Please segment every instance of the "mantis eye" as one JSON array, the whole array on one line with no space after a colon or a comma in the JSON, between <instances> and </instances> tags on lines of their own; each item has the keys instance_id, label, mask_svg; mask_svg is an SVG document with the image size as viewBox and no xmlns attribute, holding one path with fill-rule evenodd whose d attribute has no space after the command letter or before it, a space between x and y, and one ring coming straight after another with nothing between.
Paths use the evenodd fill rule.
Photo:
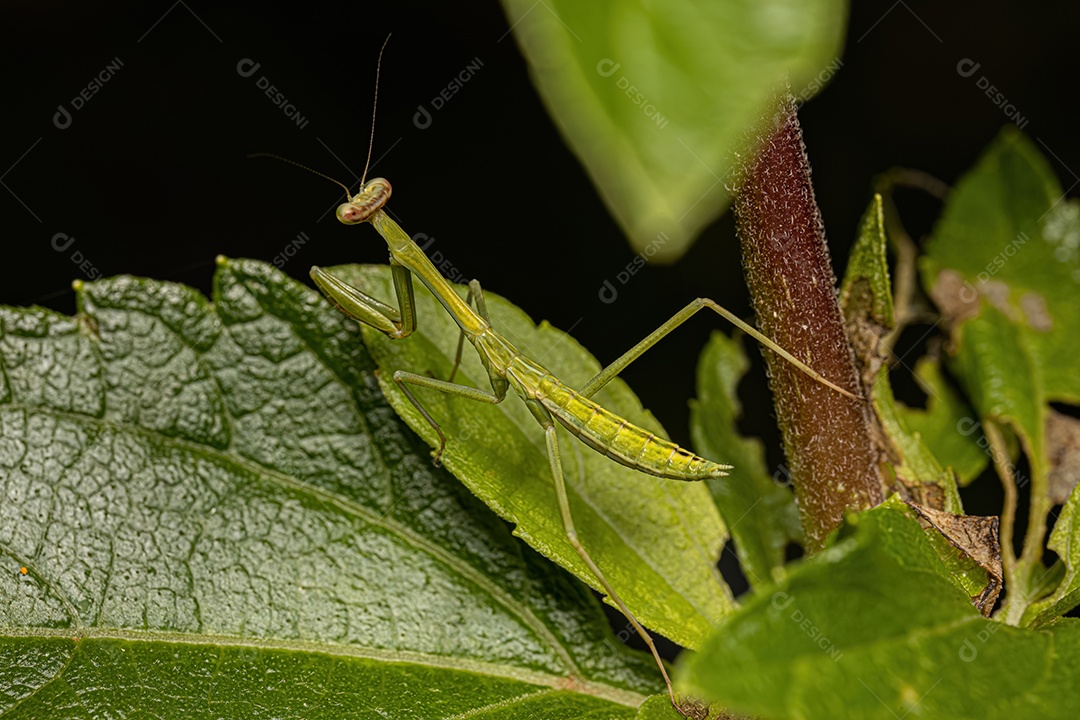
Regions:
<instances>
[{"instance_id":1,"label":"mantis eye","mask_svg":"<svg viewBox=\"0 0 1080 720\"><path fill-rule=\"evenodd\" d=\"M391 187L388 181L382 178L375 178L368 182L356 196L352 197L349 202L341 204L337 209L336 214L339 221L348 225L358 224L369 220L374 213L385 205L391 194Z\"/></svg>"},{"instance_id":2,"label":"mantis eye","mask_svg":"<svg viewBox=\"0 0 1080 720\"><path fill-rule=\"evenodd\" d=\"M339 205L336 211L336 215L339 221L347 225L359 224L367 220L370 215L370 207L359 208L350 203L344 203Z\"/></svg>"}]
</instances>

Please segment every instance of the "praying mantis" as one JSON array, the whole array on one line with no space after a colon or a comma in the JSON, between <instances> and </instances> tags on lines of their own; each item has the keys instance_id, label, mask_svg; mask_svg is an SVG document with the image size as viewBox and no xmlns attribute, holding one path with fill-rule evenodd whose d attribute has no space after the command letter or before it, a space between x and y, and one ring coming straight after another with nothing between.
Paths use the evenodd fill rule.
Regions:
<instances>
[{"instance_id":1,"label":"praying mantis","mask_svg":"<svg viewBox=\"0 0 1080 720\"><path fill-rule=\"evenodd\" d=\"M503 402L511 389L523 402L544 433L547 456L561 520L567 541L648 647L659 668L674 706L679 708L669 675L652 639L609 582L580 539L570 509L556 428L559 424L592 449L629 468L661 478L690 481L724 477L732 466L708 460L633 424L596 403L590 398L657 342L703 309L709 308L788 361L812 379L854 400L860 398L826 379L744 321L710 299L698 297L577 390L566 385L536 361L523 354L491 324L482 287L476 279L470 281L464 299L413 240L384 210L392 192L390 183L381 177L366 181L371 149L358 192L352 196L348 187L317 171L311 171L345 188L347 201L337 207L336 218L345 225L371 224L387 244L396 298L396 307L368 295L315 265L309 273L322 294L343 314L396 340L408 338L418 327L412 281L414 275L428 288L460 329L455 362L446 380L403 370L393 372L393 381L436 433L440 441L431 456L437 465L448 441L436 419L426 409L411 388L433 390L491 405ZM466 340L475 349L488 376L491 391L453 382ZM308 169L291 160L260 153Z\"/></svg>"},{"instance_id":2,"label":"praying mantis","mask_svg":"<svg viewBox=\"0 0 1080 720\"><path fill-rule=\"evenodd\" d=\"M371 224L387 243L397 302L396 308L366 294L316 265L310 275L323 294L346 316L377 329L391 339L406 339L417 327L412 281L414 275L427 287L460 328L455 365L446 381L399 369L392 379L439 436L439 446L432 454L437 463L448 441L436 421L410 388L424 388L490 404L502 403L511 388L523 401L544 432L546 448L560 513L567 540L653 653L674 703L675 699L668 674L648 632L638 622L591 557L578 536L568 501L556 429L558 423L593 449L630 468L662 478L691 481L725 476L732 466L710 461L636 426L589 399L653 345L700 310L711 309L789 361L813 379L856 400L856 395L830 382L748 324L707 298L699 297L576 391L558 380L539 363L523 355L491 325L481 284L473 279L464 300L419 247L383 209L392 192L388 180L375 177L337 208L336 216L345 225ZM491 391L453 382L465 340L475 348L488 375Z\"/></svg>"},{"instance_id":3,"label":"praying mantis","mask_svg":"<svg viewBox=\"0 0 1080 720\"><path fill-rule=\"evenodd\" d=\"M576 391L558 380L539 363L522 354L491 325L481 284L473 279L464 300L419 247L383 209L392 192L388 180L375 177L336 209L337 218L346 225L371 224L387 243L397 302L396 308L366 294L316 265L310 275L323 294L346 316L377 329L391 339L406 339L417 327L412 281L414 275L426 286L460 328L455 365L446 381L403 370L395 371L392 379L439 436L439 446L432 454L437 463L448 441L435 418L427 411L410 387L425 388L488 404L500 404L513 388L543 430L553 483L566 539L652 652L672 699L676 703L670 679L649 633L638 622L591 557L578 536L568 501L556 429L558 423L593 449L630 468L662 478L691 481L725 476L732 466L710 461L636 426L592 401L591 397L652 346L700 310L711 309L789 361L814 380L857 400L855 395L829 381L748 324L706 297L693 301ZM488 375L491 391L453 382L465 340L475 348Z\"/></svg>"}]
</instances>

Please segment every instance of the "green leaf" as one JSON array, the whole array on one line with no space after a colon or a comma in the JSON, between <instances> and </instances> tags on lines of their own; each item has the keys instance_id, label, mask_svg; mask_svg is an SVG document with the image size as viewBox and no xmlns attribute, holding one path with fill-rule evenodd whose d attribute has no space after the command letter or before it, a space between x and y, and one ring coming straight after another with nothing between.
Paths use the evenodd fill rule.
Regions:
<instances>
[{"instance_id":1,"label":"green leaf","mask_svg":"<svg viewBox=\"0 0 1080 720\"><path fill-rule=\"evenodd\" d=\"M966 384L974 390L974 402L981 416L1010 424L1025 441L1025 450L1030 454L1033 474L1045 475L1044 433L1046 402L1043 383L1029 345L1024 342L1021 329L991 304L983 304L979 315L963 323L957 332L957 367Z\"/></svg>"},{"instance_id":2,"label":"green leaf","mask_svg":"<svg viewBox=\"0 0 1080 720\"><path fill-rule=\"evenodd\" d=\"M1003 311L1018 328L1040 370L1046 398L1080 404L1080 373L1075 372L1075 359L1080 353L1080 303L1075 302L1080 285L1080 202L1066 198L1046 159L1029 139L1012 126L1006 126L974 168L959 182L931 239L921 267L924 285L932 291L942 283L941 273L952 269L965 284L952 298L945 298L947 310L960 310L961 317L981 297ZM1006 356L1011 348L999 348L996 357Z\"/></svg>"},{"instance_id":3,"label":"green leaf","mask_svg":"<svg viewBox=\"0 0 1080 720\"><path fill-rule=\"evenodd\" d=\"M686 716L676 711L667 695L655 695L646 700L639 709L635 720L686 720Z\"/></svg>"},{"instance_id":4,"label":"green leaf","mask_svg":"<svg viewBox=\"0 0 1080 720\"><path fill-rule=\"evenodd\" d=\"M1052 593L1044 599L1031 605L1026 611L1023 619L1024 623L1039 627L1066 613L1080 605L1080 517L1080 493L1074 488L1056 521L1047 546L1059 556L1059 560L1047 574L1061 571L1064 564L1063 576Z\"/></svg>"},{"instance_id":5,"label":"green leaf","mask_svg":"<svg viewBox=\"0 0 1080 720\"><path fill-rule=\"evenodd\" d=\"M559 428L562 463L577 531L589 552L639 621L685 646L694 647L732 607L730 592L714 568L725 537L724 526L704 484L658 479L627 468L588 448ZM543 430L521 400L511 397L495 406L420 388L416 394L448 439L442 462L486 504L516 526L515 535L599 590L598 583L566 540L554 493ZM405 341L392 341L375 330L364 329L364 339L380 369L379 380L392 405L411 427L433 447L439 443L435 432L392 381L393 371L402 370L448 378L459 338L459 328L424 286L416 284L418 331ZM492 293L485 293L492 325L525 355L542 362L554 375L571 387L580 387L600 369L595 359L568 335L542 322L539 326L513 305ZM613 381L593 398L604 407L658 434L664 432L622 381ZM387 266L339 266L330 272L375 298L393 298L392 278ZM489 389L488 377L474 351L465 352L455 382Z\"/></svg>"},{"instance_id":6,"label":"green leaf","mask_svg":"<svg viewBox=\"0 0 1080 720\"><path fill-rule=\"evenodd\" d=\"M1080 660L1080 620L1060 620L1040 631L1021 629L983 618L945 575L945 570L918 523L892 502L850 519L830 548L790 569L787 579L772 592L761 592L727 620L678 673L681 686L736 711L764 718L892 720L906 716L953 720L990 720L1022 717L1073 718L1080 712L1080 682L1074 669Z\"/></svg>"},{"instance_id":7,"label":"green leaf","mask_svg":"<svg viewBox=\"0 0 1080 720\"><path fill-rule=\"evenodd\" d=\"M984 423L1012 427L1029 459L1030 477L1019 473L1016 465L1007 457L1001 458L1001 464L1009 466L1010 481L1020 489L1030 485L1031 505L1029 523L1036 526L1036 531L1027 530L1022 558L1011 567L1008 555L1004 553L1007 590L1005 617L1013 624L1020 622L1031 602L1040 598L1043 568L1041 559L1046 517L1050 509L1048 473L1049 469L1045 439L1045 425L1048 408L1040 374L1028 344L1022 340L1022 330L990 303L982 303L979 315L963 323L956 334L958 373L972 389L975 404ZM1003 349L1007 354L1003 357L996 357Z\"/></svg>"},{"instance_id":8,"label":"green leaf","mask_svg":"<svg viewBox=\"0 0 1080 720\"><path fill-rule=\"evenodd\" d=\"M663 688L650 657L628 651L613 637L590 591L526 548L449 474L432 468L425 447L400 422L381 394L356 328L315 293L260 262L222 260L214 284L214 304L188 287L122 276L80 286L75 319L40 309L0 308L0 483L0 713L4 718L137 717L173 718L342 717L609 717L633 718L646 696Z\"/></svg>"},{"instance_id":9,"label":"green leaf","mask_svg":"<svg viewBox=\"0 0 1080 720\"><path fill-rule=\"evenodd\" d=\"M1080 374L1075 373L1075 359L1080 353L1080 305L1076 301L1080 283L1080 205L1066 199L1047 161L1029 139L1010 126L1003 131L952 194L922 263L923 282L952 326L957 371L982 422L1008 426L1017 435L1030 462L1031 478L1016 477L1017 484L1030 485L1031 507L1023 554L1015 569L1006 564L1008 618L1015 623L1041 591L1041 554L1047 514L1052 506L1048 477L1050 469L1045 433L1050 401L1080 402Z\"/></svg>"},{"instance_id":10,"label":"green leaf","mask_svg":"<svg viewBox=\"0 0 1080 720\"><path fill-rule=\"evenodd\" d=\"M896 326L891 282L887 259L882 196L875 195L863 216L840 289L840 302L844 313L847 333L855 349L865 386L870 387L870 400L884 436L897 480L910 490L919 503L959 514L962 509L954 475L939 463L917 432L909 428L895 401L882 348L882 338Z\"/></svg>"},{"instance_id":11,"label":"green leaf","mask_svg":"<svg viewBox=\"0 0 1080 720\"><path fill-rule=\"evenodd\" d=\"M919 502L956 514L962 514L963 510L954 473L942 465L926 445L921 434L908 427L903 416L900 412L892 391L887 368L883 367L870 392L872 404L893 451L900 460L892 465L897 478L917 495Z\"/></svg>"},{"instance_id":12,"label":"green leaf","mask_svg":"<svg viewBox=\"0 0 1080 720\"><path fill-rule=\"evenodd\" d=\"M989 460L988 452L979 445L975 435L977 428L974 413L963 399L946 381L939 363L935 360L925 357L918 359L915 368L915 375L928 395L926 410L897 404L898 415L911 431L918 434L921 441L941 464L952 469L956 473L960 486L966 486L984 470Z\"/></svg>"},{"instance_id":13,"label":"green leaf","mask_svg":"<svg viewBox=\"0 0 1080 720\"><path fill-rule=\"evenodd\" d=\"M737 431L736 422L741 413L736 387L750 365L739 343L719 332L714 332L699 360L697 374L698 399L691 402L691 429L695 448L707 457L722 458L724 462L735 466L729 477L710 482L709 487L734 540L742 570L753 587L770 583L782 578L785 561L785 550L789 542L802 542L802 531L793 494L788 488L791 477L783 467L773 476L767 472L763 443L759 439L742 437Z\"/></svg>"},{"instance_id":14,"label":"green leaf","mask_svg":"<svg viewBox=\"0 0 1080 720\"><path fill-rule=\"evenodd\" d=\"M874 322L876 326L887 330L893 328L895 323L892 288L886 253L886 236L884 224L883 203L881 194L875 194L861 221L840 288L840 302L848 323L863 317Z\"/></svg>"},{"instance_id":15,"label":"green leaf","mask_svg":"<svg viewBox=\"0 0 1080 720\"><path fill-rule=\"evenodd\" d=\"M504 0L503 4L519 44L529 63L533 81L558 126L635 248L662 262L680 257L700 231L723 212L729 200L730 173L736 153L745 150L746 129L759 121L787 77L800 103L815 94L840 67L848 4L842 0L723 0L668 0L646 4L609 1L550 0L538 4L528 0Z\"/></svg>"}]
</instances>

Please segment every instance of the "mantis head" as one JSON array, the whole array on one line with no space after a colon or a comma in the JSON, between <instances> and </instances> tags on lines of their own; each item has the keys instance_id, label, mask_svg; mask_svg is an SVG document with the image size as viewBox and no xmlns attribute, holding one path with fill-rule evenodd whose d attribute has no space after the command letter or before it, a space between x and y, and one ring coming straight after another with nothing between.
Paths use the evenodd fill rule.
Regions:
<instances>
[{"instance_id":1,"label":"mantis head","mask_svg":"<svg viewBox=\"0 0 1080 720\"><path fill-rule=\"evenodd\" d=\"M369 220L375 212L383 207L391 195L391 186L385 178L374 178L366 183L357 194L337 207L336 214L339 221L347 225L355 225Z\"/></svg>"}]
</instances>

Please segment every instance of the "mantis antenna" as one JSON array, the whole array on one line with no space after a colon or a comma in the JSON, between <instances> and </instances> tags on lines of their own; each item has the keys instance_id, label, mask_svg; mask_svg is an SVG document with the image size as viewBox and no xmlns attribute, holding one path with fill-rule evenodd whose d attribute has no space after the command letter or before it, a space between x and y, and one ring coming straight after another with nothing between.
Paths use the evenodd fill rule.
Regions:
<instances>
[{"instance_id":1,"label":"mantis antenna","mask_svg":"<svg viewBox=\"0 0 1080 720\"><path fill-rule=\"evenodd\" d=\"M374 135L379 82L381 70L381 65L383 54L392 34L387 35L381 48L378 57L376 70L375 89L373 101L372 119L368 153L363 174L360 183L361 188L365 185L366 175L369 169L372 155Z\"/></svg>"},{"instance_id":2,"label":"mantis antenna","mask_svg":"<svg viewBox=\"0 0 1080 720\"><path fill-rule=\"evenodd\" d=\"M348 199L352 198L349 188L343 183L328 175L293 160L276 154L263 152L249 153L246 157L250 159L253 158L265 157L278 160L305 170L330 181L344 189Z\"/></svg>"},{"instance_id":3,"label":"mantis antenna","mask_svg":"<svg viewBox=\"0 0 1080 720\"><path fill-rule=\"evenodd\" d=\"M375 90L373 102L371 129L369 140L369 148L366 161L360 183L361 192L366 182L366 176L369 169L372 157L379 82L381 70L381 65L383 54L391 36L389 33L379 52L376 69ZM328 180L341 187L345 190L347 200L351 201L353 197L348 187L343 183L328 175L293 160L273 153L259 152L247 154L247 158L265 157L278 160L302 169Z\"/></svg>"}]
</instances>

